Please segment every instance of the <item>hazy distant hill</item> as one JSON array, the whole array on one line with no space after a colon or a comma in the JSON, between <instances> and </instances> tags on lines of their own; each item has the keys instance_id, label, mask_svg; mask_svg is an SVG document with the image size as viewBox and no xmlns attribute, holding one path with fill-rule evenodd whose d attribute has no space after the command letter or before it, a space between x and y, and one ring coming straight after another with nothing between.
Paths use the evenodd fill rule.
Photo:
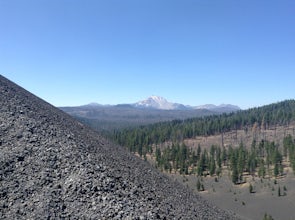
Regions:
<instances>
[{"instance_id":1,"label":"hazy distant hill","mask_svg":"<svg viewBox=\"0 0 295 220\"><path fill-rule=\"evenodd\" d=\"M195 109L205 109L213 111L225 113L239 111L237 110L241 110L240 107L239 107L235 105L227 104L223 104L216 106L218 105L209 104L205 104L207 105L204 105L193 107Z\"/></svg>"},{"instance_id":2,"label":"hazy distant hill","mask_svg":"<svg viewBox=\"0 0 295 220\"><path fill-rule=\"evenodd\" d=\"M60 109L77 118L81 121L92 126L93 127L98 130L111 130L121 128L150 124L163 121L169 121L177 119L183 120L184 119L211 115L236 111L240 109L239 107L231 105L219 105L221 106L210 105L210 109L207 105L198 107L185 106L181 104L172 103L161 97L153 96L145 100L132 104L108 105L102 105L94 103L86 105L74 107L60 107Z\"/></svg>"}]
</instances>

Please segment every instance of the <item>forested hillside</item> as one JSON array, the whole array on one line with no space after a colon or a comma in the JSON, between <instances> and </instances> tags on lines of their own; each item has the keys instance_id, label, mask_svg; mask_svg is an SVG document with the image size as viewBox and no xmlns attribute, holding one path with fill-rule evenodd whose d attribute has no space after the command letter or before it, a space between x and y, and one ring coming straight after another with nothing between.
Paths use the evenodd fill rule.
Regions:
<instances>
[{"instance_id":1,"label":"forested hillside","mask_svg":"<svg viewBox=\"0 0 295 220\"><path fill-rule=\"evenodd\" d=\"M250 175L254 176L257 172L258 176L262 178L269 177L276 177L284 175L284 170L283 159L290 161L293 170L295 170L295 144L291 135L287 135L284 139L283 151L281 151L276 143L267 141L262 141L257 144L254 140L250 149L248 149L242 142L238 148L234 148L230 146L228 148L212 145L209 151L205 149L202 150L199 145L196 152L183 144L173 144L161 151L160 148L156 148L155 156L157 167L164 171L171 173L178 173L187 175L192 174L196 174L199 176L220 176L222 172L222 169L226 168L231 171L232 182L236 184L244 182L243 175Z\"/></svg>"},{"instance_id":2,"label":"forested hillside","mask_svg":"<svg viewBox=\"0 0 295 220\"><path fill-rule=\"evenodd\" d=\"M295 121L295 100L288 100L281 102L265 106L242 111L235 113L209 116L194 118L183 120L176 120L169 122L162 122L146 126L141 126L140 128L115 131L113 136L116 141L120 144L127 147L132 151L140 151L141 147L147 147L152 144L162 143L166 141L180 142L187 138L191 138L203 135L207 136L225 132L232 130L243 129L247 130L254 127L267 128L273 125L288 125L290 122Z\"/></svg>"},{"instance_id":3,"label":"forested hillside","mask_svg":"<svg viewBox=\"0 0 295 220\"><path fill-rule=\"evenodd\" d=\"M282 102L229 114L218 115L167 122L159 123L148 126L143 126L137 129L129 129L114 132L114 139L120 144L127 147L131 151L144 158L148 155L154 155L156 164L161 169L170 172L177 172L181 174L216 175L220 175L223 168L228 168L231 172L231 178L234 183L239 183L243 181L243 173L247 173L253 175L256 173L261 177L268 176L272 176L276 177L284 173L283 159L295 170L295 146L293 138L290 134L282 137L283 147L273 141L263 140L256 140L256 130L267 129L274 126L286 126L295 121L295 100L288 100ZM237 130L242 130L246 133L251 129L252 138L252 142L251 146L247 146L241 141L237 147L233 146L224 146L222 139L217 146L212 145L210 151L199 146L196 150L184 144L184 139L195 138L198 136L209 136ZM168 143L164 148L163 143Z\"/></svg>"}]
</instances>

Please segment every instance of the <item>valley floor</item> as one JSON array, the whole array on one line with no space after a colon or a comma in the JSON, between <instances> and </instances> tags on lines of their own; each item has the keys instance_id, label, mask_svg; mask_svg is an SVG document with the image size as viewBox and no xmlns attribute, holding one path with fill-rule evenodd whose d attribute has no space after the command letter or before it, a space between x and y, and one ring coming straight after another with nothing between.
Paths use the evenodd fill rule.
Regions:
<instances>
[{"instance_id":1,"label":"valley floor","mask_svg":"<svg viewBox=\"0 0 295 220\"><path fill-rule=\"evenodd\" d=\"M235 212L244 219L262 220L265 214L271 215L276 220L282 219L289 220L295 219L295 178L292 170L287 170L285 178L277 179L272 178L268 179L261 179L257 177L247 176L247 182L239 185L234 185L231 181L228 173L225 171L221 177L216 180L215 177L199 177L195 175L190 175L184 176L177 174L170 175L172 178L177 180L197 192L197 183L198 178L204 186L205 191L199 193L205 198L214 204L221 208ZM250 193L249 189L250 183L253 187L253 193ZM277 195L280 187L280 196Z\"/></svg>"}]
</instances>

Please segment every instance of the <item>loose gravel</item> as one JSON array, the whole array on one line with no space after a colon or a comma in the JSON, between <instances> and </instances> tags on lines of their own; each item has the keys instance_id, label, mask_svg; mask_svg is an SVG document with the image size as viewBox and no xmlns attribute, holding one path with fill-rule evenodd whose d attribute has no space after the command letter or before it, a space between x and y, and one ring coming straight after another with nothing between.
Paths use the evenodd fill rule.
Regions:
<instances>
[{"instance_id":1,"label":"loose gravel","mask_svg":"<svg viewBox=\"0 0 295 220\"><path fill-rule=\"evenodd\" d=\"M122 147L118 146L103 138L96 132L78 122L68 115L25 90L0 75L0 219L143 219L236 219L235 214L219 209L188 189L156 170L148 164L128 152Z\"/></svg>"}]
</instances>

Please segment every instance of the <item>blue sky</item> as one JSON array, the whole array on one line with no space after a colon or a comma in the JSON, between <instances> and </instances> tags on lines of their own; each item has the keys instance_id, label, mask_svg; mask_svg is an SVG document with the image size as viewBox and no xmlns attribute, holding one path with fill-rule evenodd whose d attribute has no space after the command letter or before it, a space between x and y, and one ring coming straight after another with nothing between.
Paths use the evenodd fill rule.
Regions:
<instances>
[{"instance_id":1,"label":"blue sky","mask_svg":"<svg viewBox=\"0 0 295 220\"><path fill-rule=\"evenodd\" d=\"M295 66L295 1L280 0L274 1L242 0L86 0L0 0L0 74L12 80L40 97L57 106L78 105L94 102L105 104L132 103L146 98L151 95L160 95L171 101L191 105L231 103L246 108L294 98Z\"/></svg>"}]
</instances>

